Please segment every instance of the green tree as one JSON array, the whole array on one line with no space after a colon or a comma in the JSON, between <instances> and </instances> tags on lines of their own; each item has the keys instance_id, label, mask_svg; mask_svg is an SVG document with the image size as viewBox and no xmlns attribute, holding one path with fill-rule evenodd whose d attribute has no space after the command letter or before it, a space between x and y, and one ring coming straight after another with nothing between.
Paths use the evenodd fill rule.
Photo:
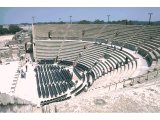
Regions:
<instances>
[{"instance_id":1,"label":"green tree","mask_svg":"<svg viewBox=\"0 0 160 120\"><path fill-rule=\"evenodd\" d=\"M2 35L9 34L9 30L6 28L4 28L0 26L0 35Z\"/></svg>"},{"instance_id":2,"label":"green tree","mask_svg":"<svg viewBox=\"0 0 160 120\"><path fill-rule=\"evenodd\" d=\"M77 23L79 24L90 24L91 22L86 20L82 20Z\"/></svg>"},{"instance_id":3,"label":"green tree","mask_svg":"<svg viewBox=\"0 0 160 120\"><path fill-rule=\"evenodd\" d=\"M65 22L61 21L57 24L65 24Z\"/></svg>"},{"instance_id":4,"label":"green tree","mask_svg":"<svg viewBox=\"0 0 160 120\"><path fill-rule=\"evenodd\" d=\"M102 20L97 19L92 23L97 24L103 24L106 23Z\"/></svg>"},{"instance_id":5,"label":"green tree","mask_svg":"<svg viewBox=\"0 0 160 120\"><path fill-rule=\"evenodd\" d=\"M9 31L11 34L15 34L17 32L21 31L22 29L16 25L10 25L9 27Z\"/></svg>"},{"instance_id":6,"label":"green tree","mask_svg":"<svg viewBox=\"0 0 160 120\"><path fill-rule=\"evenodd\" d=\"M7 28L3 28L2 33L3 34L9 34L9 30Z\"/></svg>"},{"instance_id":7,"label":"green tree","mask_svg":"<svg viewBox=\"0 0 160 120\"><path fill-rule=\"evenodd\" d=\"M133 25L133 23L130 19L128 22L129 25Z\"/></svg>"}]
</instances>

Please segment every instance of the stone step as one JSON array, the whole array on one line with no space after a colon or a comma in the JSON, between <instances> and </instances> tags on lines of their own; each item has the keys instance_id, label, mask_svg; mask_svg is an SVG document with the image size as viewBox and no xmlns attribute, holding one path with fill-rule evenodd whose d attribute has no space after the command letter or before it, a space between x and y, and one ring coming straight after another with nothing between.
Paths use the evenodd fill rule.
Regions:
<instances>
[{"instance_id":1,"label":"stone step","mask_svg":"<svg viewBox=\"0 0 160 120\"><path fill-rule=\"evenodd\" d=\"M15 89L16 88L12 86L11 89Z\"/></svg>"},{"instance_id":2,"label":"stone step","mask_svg":"<svg viewBox=\"0 0 160 120\"><path fill-rule=\"evenodd\" d=\"M12 85L16 85L18 83L16 81L12 83Z\"/></svg>"}]
</instances>

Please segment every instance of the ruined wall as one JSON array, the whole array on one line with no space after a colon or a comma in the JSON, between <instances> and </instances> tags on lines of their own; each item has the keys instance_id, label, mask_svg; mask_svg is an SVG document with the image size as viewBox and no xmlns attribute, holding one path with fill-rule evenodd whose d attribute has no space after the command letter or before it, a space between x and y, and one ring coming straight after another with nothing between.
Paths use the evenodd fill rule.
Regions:
<instances>
[{"instance_id":1,"label":"ruined wall","mask_svg":"<svg viewBox=\"0 0 160 120\"><path fill-rule=\"evenodd\" d=\"M0 112L4 113L9 112L31 112L33 111L33 107L37 106L28 101L20 98L14 97L16 96L11 96L7 94L3 93L0 93Z\"/></svg>"}]
</instances>

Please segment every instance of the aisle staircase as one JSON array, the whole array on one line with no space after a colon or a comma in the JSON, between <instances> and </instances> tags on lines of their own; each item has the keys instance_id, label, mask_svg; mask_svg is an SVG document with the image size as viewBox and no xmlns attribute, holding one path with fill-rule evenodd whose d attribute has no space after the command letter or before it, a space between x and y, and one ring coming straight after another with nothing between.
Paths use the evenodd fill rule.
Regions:
<instances>
[{"instance_id":1,"label":"aisle staircase","mask_svg":"<svg viewBox=\"0 0 160 120\"><path fill-rule=\"evenodd\" d=\"M18 80L20 74L21 62L19 60L18 67L14 76L13 81L11 86L11 90L10 93L14 93L15 91Z\"/></svg>"}]
</instances>

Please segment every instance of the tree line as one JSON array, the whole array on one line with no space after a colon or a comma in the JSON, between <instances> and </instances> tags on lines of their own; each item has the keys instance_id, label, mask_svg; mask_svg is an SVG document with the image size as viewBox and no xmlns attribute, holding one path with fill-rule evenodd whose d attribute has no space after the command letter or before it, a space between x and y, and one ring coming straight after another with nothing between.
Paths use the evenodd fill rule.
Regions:
<instances>
[{"instance_id":1,"label":"tree line","mask_svg":"<svg viewBox=\"0 0 160 120\"><path fill-rule=\"evenodd\" d=\"M14 25L9 25L9 27L5 28L4 29L3 25L0 25L0 35L12 34L16 34L14 33L21 31L23 29L19 27L20 26Z\"/></svg>"},{"instance_id":2,"label":"tree line","mask_svg":"<svg viewBox=\"0 0 160 120\"><path fill-rule=\"evenodd\" d=\"M73 21L72 24L109 24L107 23L111 24L115 24L130 25L148 25L148 21L141 21L127 20L126 19L124 20L110 21L108 22L107 20L107 22L103 20L101 20L97 19L93 21L85 20L77 21ZM68 22L60 21L58 22L38 22L33 24L65 24ZM160 25L160 21L153 21L155 22L151 22L151 25ZM30 23L21 23L21 25L27 25Z\"/></svg>"}]
</instances>

